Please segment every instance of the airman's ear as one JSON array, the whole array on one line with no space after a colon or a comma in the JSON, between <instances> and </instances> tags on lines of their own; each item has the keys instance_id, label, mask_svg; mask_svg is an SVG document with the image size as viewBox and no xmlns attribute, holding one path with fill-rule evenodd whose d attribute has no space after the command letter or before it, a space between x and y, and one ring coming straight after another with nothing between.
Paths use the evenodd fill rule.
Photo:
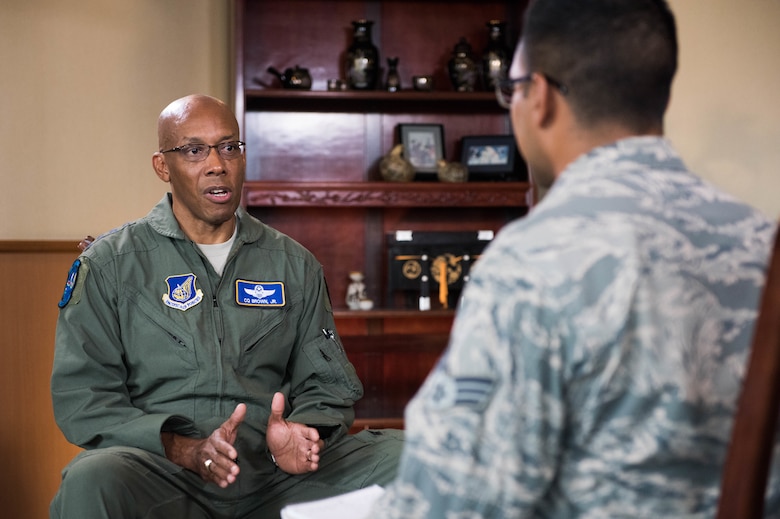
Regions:
<instances>
[{"instance_id":1,"label":"airman's ear","mask_svg":"<svg viewBox=\"0 0 780 519\"><path fill-rule=\"evenodd\" d=\"M537 97L535 105L537 109L535 113L537 124L541 127L547 127L554 121L560 108L558 105L560 101L557 95L557 90L542 74L534 73L534 82L533 89Z\"/></svg>"},{"instance_id":2,"label":"airman's ear","mask_svg":"<svg viewBox=\"0 0 780 519\"><path fill-rule=\"evenodd\" d=\"M155 152L152 157L152 164L156 174L163 182L170 183L170 174L164 154L160 152Z\"/></svg>"}]
</instances>

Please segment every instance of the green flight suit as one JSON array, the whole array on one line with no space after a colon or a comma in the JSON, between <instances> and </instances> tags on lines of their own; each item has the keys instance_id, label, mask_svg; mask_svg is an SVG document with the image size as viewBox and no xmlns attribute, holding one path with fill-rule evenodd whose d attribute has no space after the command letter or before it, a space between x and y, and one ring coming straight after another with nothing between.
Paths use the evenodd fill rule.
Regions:
<instances>
[{"instance_id":1,"label":"green flight suit","mask_svg":"<svg viewBox=\"0 0 780 519\"><path fill-rule=\"evenodd\" d=\"M103 236L82 254L70 272L57 327L54 363L51 386L56 421L69 441L86 449L63 473L63 484L52 505L52 517L78 512L79 518L116 517L82 494L104 479L70 474L84 458L101 470L94 452L117 454L136 463L143 457L140 473L161 473L167 482L154 481L155 488L166 488L168 478L186 496L181 502L202 501L198 506L210 510L202 517L221 517L219 509L231 510L223 517L264 517L245 511L263 510L263 502L276 504L318 498L393 479L401 447L400 431L367 432L353 437L346 434L354 418L353 405L362 395L362 385L345 354L337 333L321 266L303 246L238 209L238 233L221 277L176 223L168 194L146 217ZM160 434L163 430L204 438L225 421L240 402L247 403L247 414L236 441L241 471L239 481L224 490L165 460ZM319 428L326 444L318 472L290 477L275 466L266 449L265 433L272 397L277 390L287 395L286 419ZM159 500L160 496L142 492L127 499L140 509ZM368 475L355 462L352 452L359 452ZM65 501L82 503L66 512ZM108 490L104 501L120 498ZM167 508L164 517L177 517Z\"/></svg>"}]
</instances>

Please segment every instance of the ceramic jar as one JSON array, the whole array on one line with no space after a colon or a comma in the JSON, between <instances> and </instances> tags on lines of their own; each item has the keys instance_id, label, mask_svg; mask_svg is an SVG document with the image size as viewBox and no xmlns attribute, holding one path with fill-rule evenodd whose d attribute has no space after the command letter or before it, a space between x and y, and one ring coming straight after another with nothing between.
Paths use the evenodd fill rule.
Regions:
<instances>
[{"instance_id":1,"label":"ceramic jar","mask_svg":"<svg viewBox=\"0 0 780 519\"><path fill-rule=\"evenodd\" d=\"M374 22L366 20L352 21L353 29L353 40L346 53L346 65L345 69L347 82L350 88L357 90L370 90L375 89L379 73L379 53L377 48L372 42L372 35L371 30Z\"/></svg>"},{"instance_id":2,"label":"ceramic jar","mask_svg":"<svg viewBox=\"0 0 780 519\"><path fill-rule=\"evenodd\" d=\"M448 63L448 70L453 89L459 92L474 92L478 78L478 66L474 58L471 46L463 36L454 47L451 58Z\"/></svg>"},{"instance_id":3,"label":"ceramic jar","mask_svg":"<svg viewBox=\"0 0 780 519\"><path fill-rule=\"evenodd\" d=\"M485 88L488 90L493 90L497 82L507 78L508 72L512 57L512 52L510 48L506 43L506 22L495 20L490 20L486 25L489 31L489 38L488 43L482 55L482 72Z\"/></svg>"}]
</instances>

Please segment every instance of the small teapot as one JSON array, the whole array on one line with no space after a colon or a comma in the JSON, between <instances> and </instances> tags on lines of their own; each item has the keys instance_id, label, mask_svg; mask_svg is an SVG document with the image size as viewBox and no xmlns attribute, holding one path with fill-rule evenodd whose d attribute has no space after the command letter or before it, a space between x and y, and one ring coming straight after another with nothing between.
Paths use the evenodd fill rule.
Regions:
<instances>
[{"instance_id":1,"label":"small teapot","mask_svg":"<svg viewBox=\"0 0 780 519\"><path fill-rule=\"evenodd\" d=\"M268 72L274 75L281 81L283 88L289 89L310 90L312 85L312 80L308 69L299 67L297 64L294 68L287 68L282 75L276 68L269 66L267 69Z\"/></svg>"}]
</instances>

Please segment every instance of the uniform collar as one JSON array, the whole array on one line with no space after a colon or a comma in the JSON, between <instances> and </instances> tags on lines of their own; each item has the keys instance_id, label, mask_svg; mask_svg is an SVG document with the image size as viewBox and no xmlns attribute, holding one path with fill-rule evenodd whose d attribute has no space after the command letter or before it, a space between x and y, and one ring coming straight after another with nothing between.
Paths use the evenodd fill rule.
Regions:
<instances>
[{"instance_id":1,"label":"uniform collar","mask_svg":"<svg viewBox=\"0 0 780 519\"><path fill-rule=\"evenodd\" d=\"M158 203L148 214L146 218L149 224L155 231L161 235L175 239L187 240L188 239L181 229L173 213L172 206L172 197L171 193L166 193ZM246 212L244 208L239 206L236 212L238 229L238 233L236 241L242 243L250 243L258 240L261 236L263 231L263 227L261 223Z\"/></svg>"}]
</instances>

